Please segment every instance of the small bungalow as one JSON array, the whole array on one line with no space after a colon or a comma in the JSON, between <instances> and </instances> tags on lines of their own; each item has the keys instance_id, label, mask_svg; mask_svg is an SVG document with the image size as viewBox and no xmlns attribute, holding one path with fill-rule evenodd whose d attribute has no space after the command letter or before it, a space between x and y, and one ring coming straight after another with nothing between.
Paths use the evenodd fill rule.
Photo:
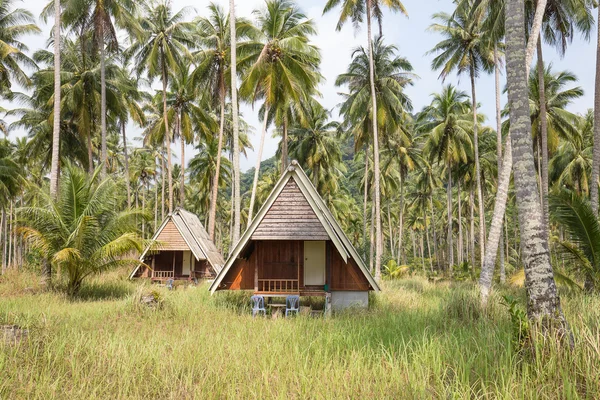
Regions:
<instances>
[{"instance_id":1,"label":"small bungalow","mask_svg":"<svg viewBox=\"0 0 600 400\"><path fill-rule=\"evenodd\" d=\"M222 268L225 261L196 215L183 209L179 208L167 216L152 238L152 244L145 249L139 258L140 262L130 275L130 279L138 277L149 278L154 281L175 280L214 279Z\"/></svg>"},{"instance_id":2,"label":"small bungalow","mask_svg":"<svg viewBox=\"0 0 600 400\"><path fill-rule=\"evenodd\" d=\"M211 294L218 290L252 290L254 294L270 297L294 295L305 296L325 296L333 310L354 306L367 307L369 298L368 293L380 289L357 252L298 163L293 161L276 185L248 228L232 251L224 266L210 287Z\"/></svg>"}]
</instances>

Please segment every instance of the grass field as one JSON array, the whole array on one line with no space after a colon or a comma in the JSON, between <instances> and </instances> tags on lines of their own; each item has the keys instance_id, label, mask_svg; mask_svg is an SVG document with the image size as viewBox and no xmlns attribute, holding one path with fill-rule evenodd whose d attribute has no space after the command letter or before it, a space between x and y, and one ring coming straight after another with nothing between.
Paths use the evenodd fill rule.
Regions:
<instances>
[{"instance_id":1,"label":"grass field","mask_svg":"<svg viewBox=\"0 0 600 400\"><path fill-rule=\"evenodd\" d=\"M10 273L0 279L0 324L16 324L29 330L28 339L15 346L0 342L0 399L84 399L279 398L283 399L328 398L520 398L600 398L600 298L580 295L563 296L564 307L575 336L575 350L569 351L551 343L535 357L520 356L513 347L510 317L497 294L485 315L477 307L476 291L469 284L429 283L425 279L415 278L385 283L383 293L373 299L371 310L336 314L332 318L252 319L242 306L248 298L237 294L220 293L211 297L205 287L159 291L164 300L162 309L152 310L138 304L139 293L151 289L124 280L116 273L87 284L78 300L70 300L60 293L41 291L34 276Z\"/></svg>"}]
</instances>

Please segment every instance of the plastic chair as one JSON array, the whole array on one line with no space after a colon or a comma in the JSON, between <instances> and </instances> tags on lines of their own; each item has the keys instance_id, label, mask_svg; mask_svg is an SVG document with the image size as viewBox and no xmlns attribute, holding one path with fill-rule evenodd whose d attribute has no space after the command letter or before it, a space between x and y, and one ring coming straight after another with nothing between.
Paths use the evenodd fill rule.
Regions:
<instances>
[{"instance_id":1,"label":"plastic chair","mask_svg":"<svg viewBox=\"0 0 600 400\"><path fill-rule=\"evenodd\" d=\"M295 312L297 316L299 310L300 300L300 296L298 295L291 295L286 297L286 305L285 316L287 317L289 313Z\"/></svg>"},{"instance_id":2,"label":"plastic chair","mask_svg":"<svg viewBox=\"0 0 600 400\"><path fill-rule=\"evenodd\" d=\"M252 316L254 317L260 313L262 312L264 316L266 316L266 312L264 298L263 296L256 295L251 296L252 312Z\"/></svg>"},{"instance_id":3,"label":"plastic chair","mask_svg":"<svg viewBox=\"0 0 600 400\"><path fill-rule=\"evenodd\" d=\"M168 290L173 290L174 288L174 280L172 279L168 279L166 282L166 286Z\"/></svg>"}]
</instances>

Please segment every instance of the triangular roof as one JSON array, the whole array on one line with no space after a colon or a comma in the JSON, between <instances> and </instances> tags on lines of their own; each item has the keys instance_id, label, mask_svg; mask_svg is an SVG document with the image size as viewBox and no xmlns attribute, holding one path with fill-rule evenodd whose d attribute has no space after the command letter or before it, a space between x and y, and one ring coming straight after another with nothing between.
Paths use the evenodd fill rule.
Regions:
<instances>
[{"instance_id":1,"label":"triangular roof","mask_svg":"<svg viewBox=\"0 0 600 400\"><path fill-rule=\"evenodd\" d=\"M315 188L298 163L295 159L281 177L267 199L258 212L255 217L233 249L225 264L211 285L209 290L214 293L227 273L250 240L269 210L278 198L288 182L293 179L304 196L334 245L343 259L347 263L349 258L354 260L375 291L380 291L380 288L368 270L362 259L336 220Z\"/></svg>"},{"instance_id":2,"label":"triangular roof","mask_svg":"<svg viewBox=\"0 0 600 400\"><path fill-rule=\"evenodd\" d=\"M197 260L207 260L212 267L215 273L219 273L225 264L225 260L214 244L210 239L208 234L197 216L194 214L181 208L177 208L173 213L168 215L157 230L152 238L152 242L156 241L169 222L172 222L187 245L189 249ZM135 275L146 255L150 250L152 245L148 245L139 257L140 263L130 274L130 279Z\"/></svg>"}]
</instances>

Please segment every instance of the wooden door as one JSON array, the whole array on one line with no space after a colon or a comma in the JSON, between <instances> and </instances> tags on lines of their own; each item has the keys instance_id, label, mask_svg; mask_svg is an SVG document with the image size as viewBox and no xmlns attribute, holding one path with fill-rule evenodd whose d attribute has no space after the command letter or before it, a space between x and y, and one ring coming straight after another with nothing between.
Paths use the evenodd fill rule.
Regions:
<instances>
[{"instance_id":1,"label":"wooden door","mask_svg":"<svg viewBox=\"0 0 600 400\"><path fill-rule=\"evenodd\" d=\"M182 275L187 276L185 275L189 276L191 271L192 256L191 251L183 251L182 273Z\"/></svg>"},{"instance_id":2,"label":"wooden door","mask_svg":"<svg viewBox=\"0 0 600 400\"><path fill-rule=\"evenodd\" d=\"M326 241L304 241L304 286L319 285L325 285L326 273Z\"/></svg>"}]
</instances>

